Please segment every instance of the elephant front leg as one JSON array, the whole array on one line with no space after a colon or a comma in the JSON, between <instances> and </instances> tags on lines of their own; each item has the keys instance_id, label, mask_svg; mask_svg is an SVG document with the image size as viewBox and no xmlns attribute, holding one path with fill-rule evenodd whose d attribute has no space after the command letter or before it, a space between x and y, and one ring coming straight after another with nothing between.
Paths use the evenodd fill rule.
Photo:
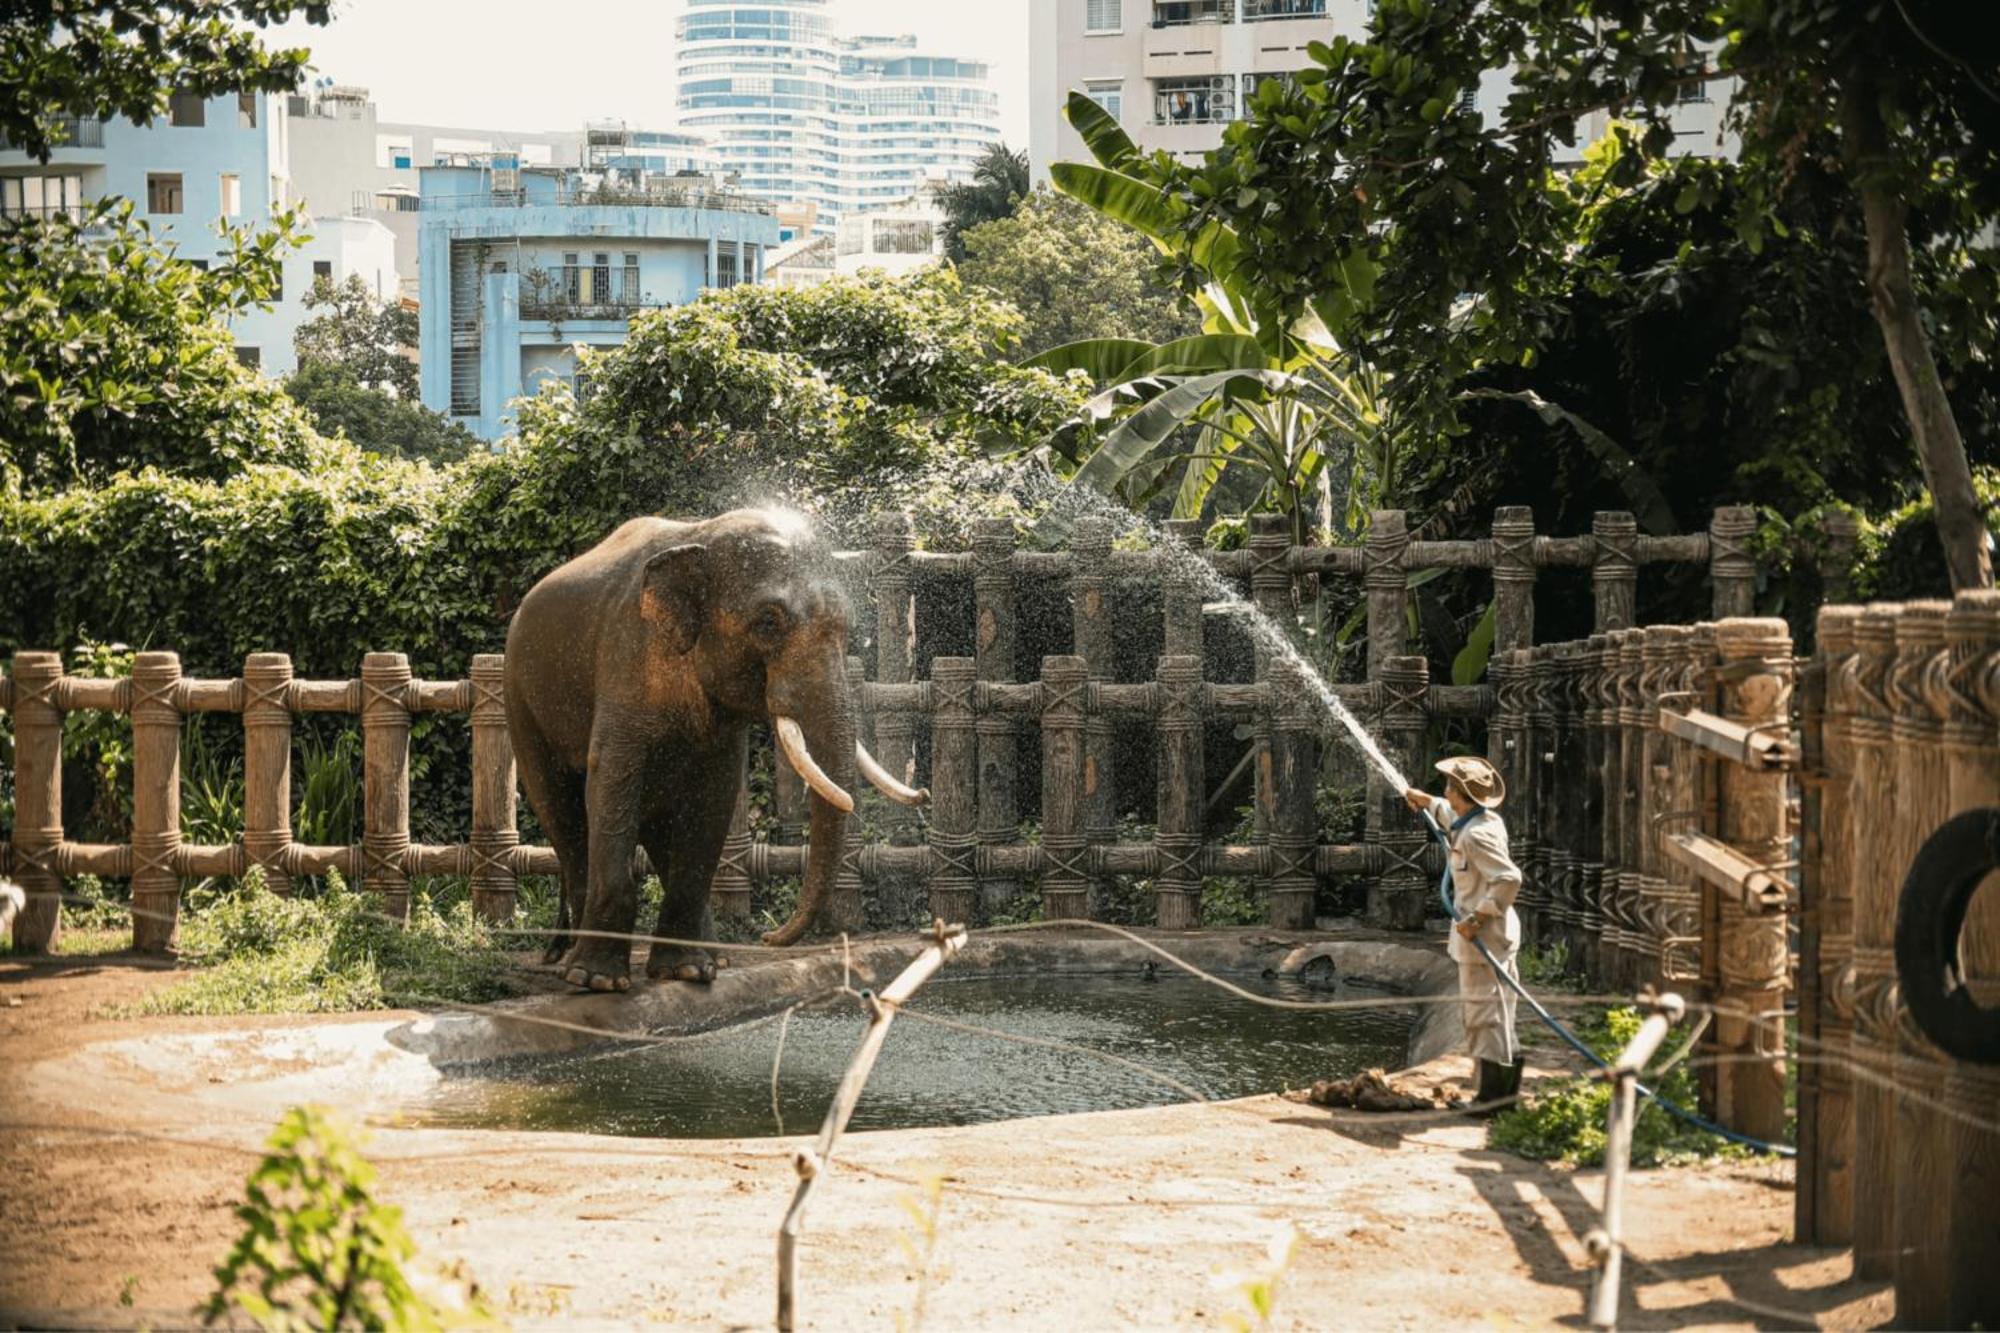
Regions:
<instances>
[{"instance_id":1,"label":"elephant front leg","mask_svg":"<svg viewBox=\"0 0 2000 1333\"><path fill-rule=\"evenodd\" d=\"M642 753L637 745L628 750L593 738L586 789L589 845L586 894L575 940L559 966L566 982L593 991L626 991L630 985L630 958L637 911L637 894L631 865L637 842L637 813L643 776Z\"/></svg>"},{"instance_id":2,"label":"elephant front leg","mask_svg":"<svg viewBox=\"0 0 2000 1333\"><path fill-rule=\"evenodd\" d=\"M743 771L740 752L734 762L706 765L690 779L683 803L651 828L645 844L658 870L664 862L662 903L655 933L665 941L653 943L646 967L648 977L704 983L713 982L717 965L712 952L694 941L712 940L715 934L709 895L734 810L737 784Z\"/></svg>"}]
</instances>

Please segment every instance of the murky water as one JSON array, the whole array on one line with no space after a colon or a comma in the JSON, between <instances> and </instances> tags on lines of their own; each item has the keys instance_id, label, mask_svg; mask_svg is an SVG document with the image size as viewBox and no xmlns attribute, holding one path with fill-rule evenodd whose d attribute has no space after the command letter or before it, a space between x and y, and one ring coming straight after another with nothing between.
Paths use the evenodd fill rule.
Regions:
<instances>
[{"instance_id":1,"label":"murky water","mask_svg":"<svg viewBox=\"0 0 2000 1333\"><path fill-rule=\"evenodd\" d=\"M1406 1006L1331 1012L1278 1010L1241 1000L1190 978L940 976L926 986L907 1011L1122 1057L1216 1100L1307 1085L1314 1079L1401 1064L1414 1013ZM774 1023L714 1033L685 1042L498 1065L448 1079L412 1117L428 1124L672 1137L751 1137L781 1132L772 1112L770 1080L780 1027ZM1186 1101L1185 1093L1120 1064L1077 1051L1022 1044L905 1018L895 1021L851 1125L860 1130L948 1125ZM778 1099L785 1133L815 1132L865 1025L857 1003L845 999L832 1007L792 1015L786 1033ZM1290 982L1256 983L1265 992L1309 1000L1380 995L1368 990L1312 991Z\"/></svg>"}]
</instances>

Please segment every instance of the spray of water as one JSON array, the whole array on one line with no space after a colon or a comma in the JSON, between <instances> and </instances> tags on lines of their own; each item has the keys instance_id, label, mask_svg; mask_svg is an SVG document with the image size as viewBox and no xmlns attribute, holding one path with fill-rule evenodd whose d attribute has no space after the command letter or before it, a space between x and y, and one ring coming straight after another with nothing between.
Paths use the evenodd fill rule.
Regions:
<instances>
[{"instance_id":1,"label":"spray of water","mask_svg":"<svg viewBox=\"0 0 2000 1333\"><path fill-rule=\"evenodd\" d=\"M1219 612L1235 616L1264 652L1287 663L1308 686L1319 705L1399 794L1410 786L1405 775L1343 703L1325 677L1298 648L1280 624L1249 601L1198 550L1187 547L1155 523L1090 489L1064 483L1032 464L1017 471L1016 492L1025 491L1058 519L1089 515L1111 520L1122 533L1141 531L1172 572L1203 591L1205 612Z\"/></svg>"}]
</instances>

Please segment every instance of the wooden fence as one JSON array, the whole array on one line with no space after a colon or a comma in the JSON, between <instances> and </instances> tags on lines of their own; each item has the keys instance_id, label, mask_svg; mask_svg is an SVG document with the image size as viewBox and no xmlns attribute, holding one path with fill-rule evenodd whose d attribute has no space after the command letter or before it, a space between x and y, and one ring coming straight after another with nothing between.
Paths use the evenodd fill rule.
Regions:
<instances>
[{"instance_id":1,"label":"wooden fence","mask_svg":"<svg viewBox=\"0 0 2000 1333\"><path fill-rule=\"evenodd\" d=\"M908 516L881 520L873 548L841 561L859 587L857 640L872 646L875 680L849 661L875 752L893 773L914 768L928 726L928 784L937 796L924 827L902 806L881 811L885 836L853 851L830 904L836 922L857 925L866 881L927 881L932 913L956 921L1008 900L1033 875L1049 916L1089 915L1092 883L1114 874L1152 879L1161 927L1196 924L1205 876L1253 877L1271 925L1309 926L1317 879L1338 873L1370 876L1366 915L1378 926L1418 929L1431 905L1431 850L1392 792L1372 773L1364 842L1320 844L1313 798L1323 727L1305 685L1284 661L1260 651L1250 681L1205 679L1203 606L1213 592L1185 551L1115 551L1109 520L1079 520L1065 551L1019 551L1010 520L980 522L965 552L916 551ZM15 931L23 948L49 947L63 876L89 873L132 878L138 948L169 947L182 879L263 868L274 884L337 868L402 913L412 875L465 875L483 915L510 916L518 877L556 871L551 849L520 844L497 654L475 657L469 680L415 681L402 654L369 653L354 680L299 680L285 654L253 653L236 679L185 678L173 652L141 652L129 680L68 677L56 652L20 652L0 686L0 705L15 715L17 808L13 841L0 854L32 898ZM1707 533L1647 537L1627 513L1599 513L1587 537L1538 536L1526 507L1501 508L1486 539L1413 541L1401 511L1376 512L1365 545L1294 547L1274 517L1255 520L1246 550L1196 555L1280 619L1292 615L1296 588L1307 577L1361 579L1367 606L1367 681L1334 687L1412 773L1421 773L1425 731L1434 717L1486 718L1511 687L1508 662L1533 642L1535 580L1547 568L1590 570L1597 626L1609 632L1632 625L1641 567L1664 563L1707 565L1719 615L1749 610L1756 573L1748 548L1755 517L1747 508L1718 510ZM364 743L364 835L355 846L308 846L292 841L289 783L292 716L316 712L358 714ZM134 818L129 844L68 842L60 821L62 717L81 708L130 713L134 740ZM1406 584L1414 571L1489 570L1497 616L1491 685L1433 685L1424 658L1406 655ZM245 836L229 846L183 844L178 811L181 718L199 712L240 713L244 724ZM462 844L411 843L408 741L413 714L469 712L472 732L472 830ZM1203 732L1211 718L1251 723L1257 734L1255 837L1241 846L1204 841ZM804 795L780 763L776 839L752 842L743 799L715 883L717 912L747 914L752 881L803 873ZM1152 733L1159 777L1155 835L1146 842L1119 842L1113 801L1114 738L1143 726ZM1043 658L1039 680L1013 680L1021 591L1032 580L1060 580L1071 604L1072 653ZM973 656L936 658L919 677L916 580L970 582ZM1163 654L1149 680L1115 680L1110 628L1112 604L1141 579L1161 604ZM1024 725L1038 726L1041 743L1040 841L1022 840L1016 743ZM1197 525L1174 524L1169 540L1198 548Z\"/></svg>"}]
</instances>

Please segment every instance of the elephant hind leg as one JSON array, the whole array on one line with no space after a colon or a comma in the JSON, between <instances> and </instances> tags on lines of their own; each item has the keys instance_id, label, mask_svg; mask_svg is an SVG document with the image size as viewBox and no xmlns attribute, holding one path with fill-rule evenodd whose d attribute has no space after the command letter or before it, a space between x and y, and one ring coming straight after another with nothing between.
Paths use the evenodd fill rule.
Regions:
<instances>
[{"instance_id":1,"label":"elephant hind leg","mask_svg":"<svg viewBox=\"0 0 2000 1333\"><path fill-rule=\"evenodd\" d=\"M588 885L588 820L584 778L561 764L532 729L516 726L514 736L517 767L528 801L557 855L560 869L556 931L548 940L543 955L543 964L554 964L566 953L572 942L570 932L581 924L583 899Z\"/></svg>"}]
</instances>

